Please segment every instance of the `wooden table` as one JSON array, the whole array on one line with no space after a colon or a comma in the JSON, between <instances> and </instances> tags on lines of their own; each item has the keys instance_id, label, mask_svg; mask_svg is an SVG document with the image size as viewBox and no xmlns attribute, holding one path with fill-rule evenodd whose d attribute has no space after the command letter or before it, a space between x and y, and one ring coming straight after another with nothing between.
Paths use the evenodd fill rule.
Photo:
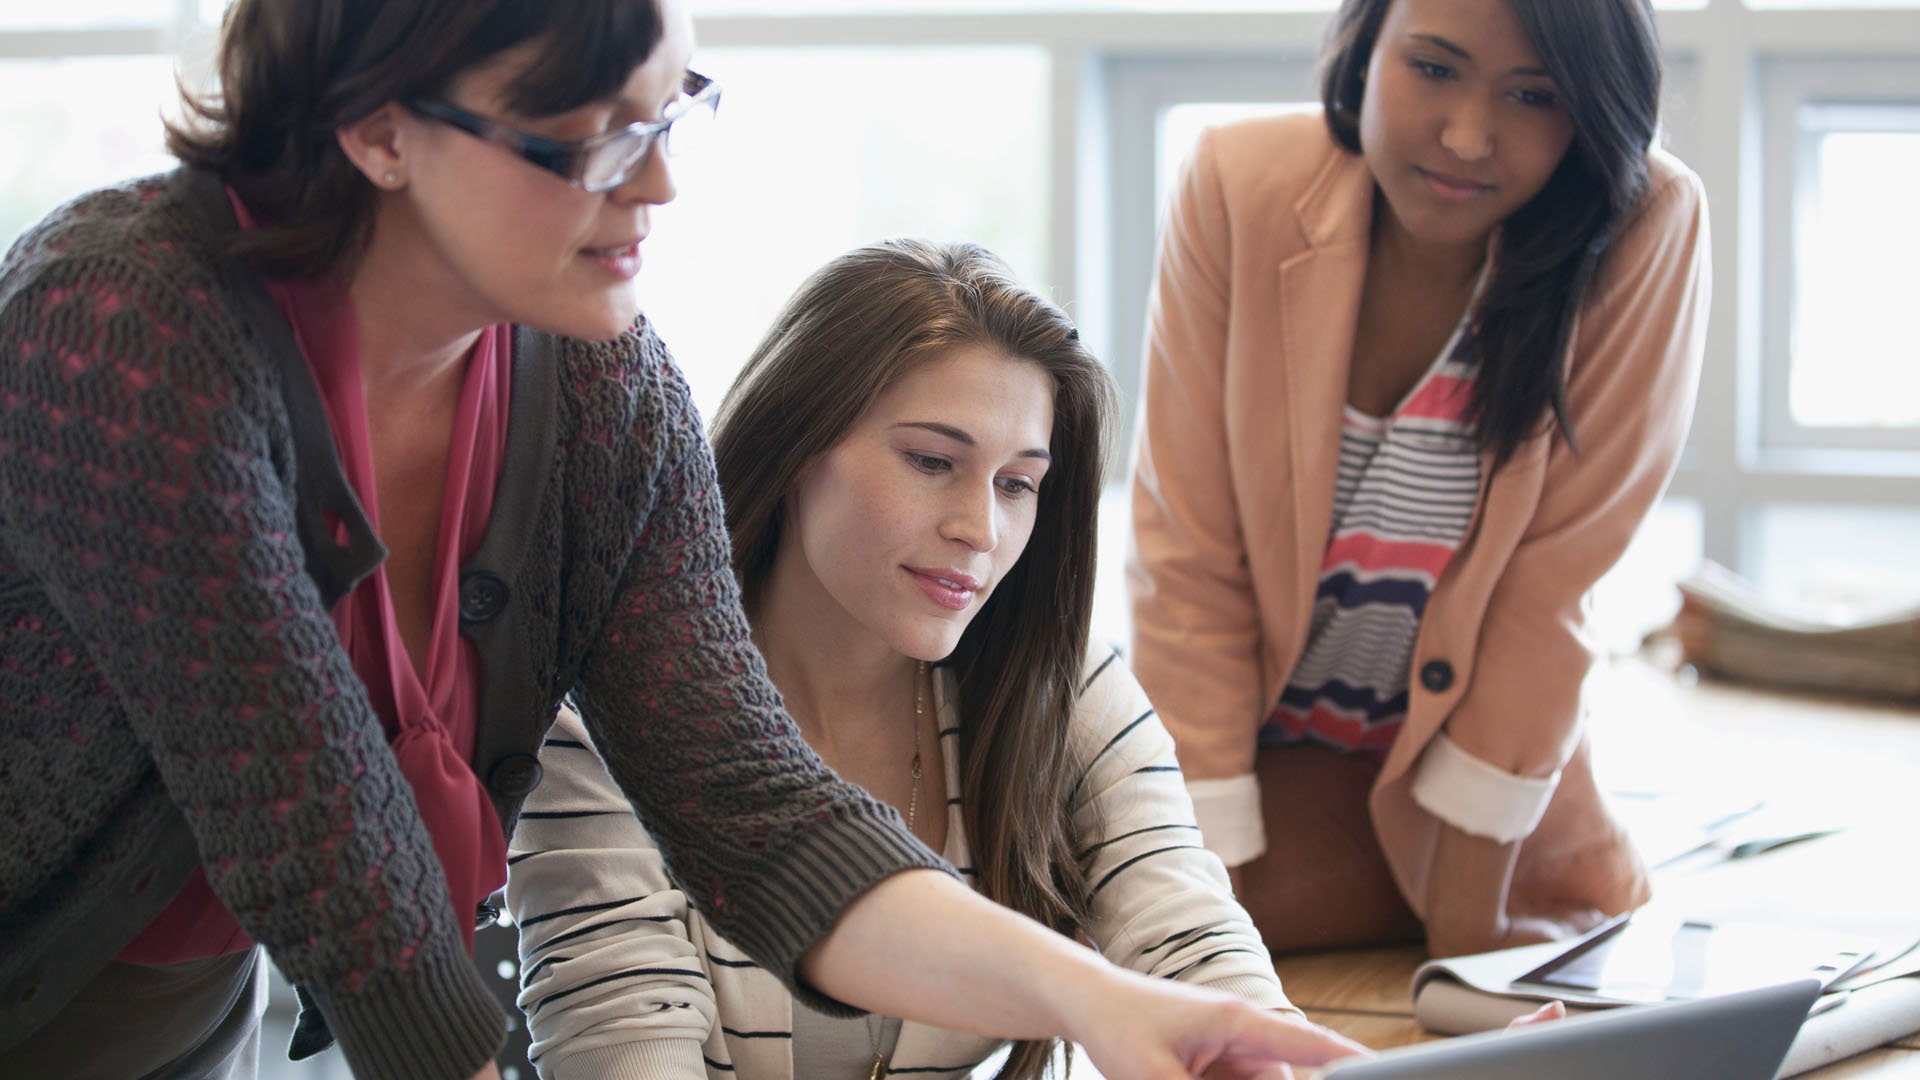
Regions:
<instances>
[{"instance_id":1,"label":"wooden table","mask_svg":"<svg viewBox=\"0 0 1920 1080\"><path fill-rule=\"evenodd\" d=\"M1422 1030L1413 1018L1408 989L1413 972L1426 955L1417 947L1320 953L1283 958L1275 966L1291 998L1317 1022L1377 1049L1402 1046L1438 1038ZM1920 1077L1920 1036L1911 1036L1902 1041L1802 1075L1820 1080L1863 1078Z\"/></svg>"},{"instance_id":2,"label":"wooden table","mask_svg":"<svg viewBox=\"0 0 1920 1080\"><path fill-rule=\"evenodd\" d=\"M1651 783L1684 790L1706 778L1745 783L1835 808L1857 823L1900 823L1886 834L1905 847L1885 853L1911 870L1920 864L1920 846L1911 828L1920 804L1920 709L1773 693L1711 683L1694 684L1636 658L1603 665L1588 688L1601 783L1612 790ZM1424 954L1419 948L1381 948L1282 957L1275 964L1288 993L1314 1020L1378 1049L1435 1039L1414 1021L1408 985ZM1805 1074L1820 1079L1920 1077L1920 1035ZM1844 834L1746 861L1781 889L1811 878L1795 866L1856 858ZM1656 892L1686 891L1707 880L1684 861L1656 874ZM1920 890L1894 901L1920 908ZM1850 828L1856 846L1868 834Z\"/></svg>"}]
</instances>

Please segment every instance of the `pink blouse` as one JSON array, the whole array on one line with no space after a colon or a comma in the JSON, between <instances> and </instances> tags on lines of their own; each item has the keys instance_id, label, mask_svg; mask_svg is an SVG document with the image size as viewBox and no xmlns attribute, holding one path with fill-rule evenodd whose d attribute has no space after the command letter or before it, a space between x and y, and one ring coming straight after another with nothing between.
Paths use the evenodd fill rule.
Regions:
<instances>
[{"instance_id":1,"label":"pink blouse","mask_svg":"<svg viewBox=\"0 0 1920 1080\"><path fill-rule=\"evenodd\" d=\"M484 539L504 458L510 385L511 327L501 325L483 329L468 355L450 442L438 539L435 548L431 630L421 668L415 668L399 631L385 567L378 568L335 605L332 615L339 637L383 726L446 872L454 917L471 949L476 907L505 883L505 840L487 791L469 765L475 742L480 671L476 649L459 634L459 568ZM269 282L268 289L290 324L318 386L344 471L377 534L380 521L356 326L345 288L333 282ZM253 943L208 884L203 870L197 870L172 904L117 957L125 963L166 964L240 951ZM236 198L232 200L243 229L254 225L250 215Z\"/></svg>"}]
</instances>

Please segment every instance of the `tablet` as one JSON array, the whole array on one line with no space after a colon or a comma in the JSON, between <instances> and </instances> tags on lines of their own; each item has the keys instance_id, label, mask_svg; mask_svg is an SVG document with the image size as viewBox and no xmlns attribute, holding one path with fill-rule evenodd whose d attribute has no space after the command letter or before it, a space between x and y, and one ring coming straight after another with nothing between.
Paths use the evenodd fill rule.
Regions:
<instances>
[{"instance_id":1,"label":"tablet","mask_svg":"<svg viewBox=\"0 0 1920 1080\"><path fill-rule=\"evenodd\" d=\"M1812 978L1687 1002L1619 1008L1503 1032L1489 1032L1387 1051L1372 1059L1347 1059L1331 1065L1319 1075L1331 1080L1570 1080L1772 1080L1821 988Z\"/></svg>"},{"instance_id":2,"label":"tablet","mask_svg":"<svg viewBox=\"0 0 1920 1080\"><path fill-rule=\"evenodd\" d=\"M1850 973L1871 958L1877 943L1852 935L1766 924L1652 918L1643 914L1618 919L1601 926L1546 963L1514 980L1514 986L1562 993L1578 1000L1598 999L1625 1005L1708 997L1799 978L1815 978L1825 988Z\"/></svg>"}]
</instances>

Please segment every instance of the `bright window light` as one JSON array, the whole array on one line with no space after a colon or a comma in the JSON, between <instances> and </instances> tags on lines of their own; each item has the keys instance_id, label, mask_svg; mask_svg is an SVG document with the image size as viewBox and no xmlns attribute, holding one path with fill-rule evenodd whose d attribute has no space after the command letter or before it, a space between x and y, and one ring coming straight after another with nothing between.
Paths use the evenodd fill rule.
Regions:
<instances>
[{"instance_id":1,"label":"bright window light","mask_svg":"<svg viewBox=\"0 0 1920 1080\"><path fill-rule=\"evenodd\" d=\"M642 304L685 370L703 416L709 417L778 309L807 275L836 255L864 243L897 236L977 242L999 253L1023 280L1045 289L1048 228L1048 63L1038 49L703 49L694 63L724 86L717 127L696 151L672 160L679 199L655 212L640 283Z\"/></svg>"},{"instance_id":2,"label":"bright window light","mask_svg":"<svg viewBox=\"0 0 1920 1080\"><path fill-rule=\"evenodd\" d=\"M1920 206L1913 197L1913 177L1920 172L1920 104L1855 106L1809 105L1800 109L1802 186L1796 209L1792 359L1789 380L1789 407L1795 424L1810 427L1920 427L1920 348L1911 329L1915 279L1913 252L1920 249Z\"/></svg>"},{"instance_id":3,"label":"bright window light","mask_svg":"<svg viewBox=\"0 0 1920 1080\"><path fill-rule=\"evenodd\" d=\"M176 163L163 149L162 112L177 113L174 59L164 56L132 56L0 61L0 143L10 150L0 157L0 249L10 245L18 234L61 203L88 190L124 179L166 170Z\"/></svg>"}]
</instances>

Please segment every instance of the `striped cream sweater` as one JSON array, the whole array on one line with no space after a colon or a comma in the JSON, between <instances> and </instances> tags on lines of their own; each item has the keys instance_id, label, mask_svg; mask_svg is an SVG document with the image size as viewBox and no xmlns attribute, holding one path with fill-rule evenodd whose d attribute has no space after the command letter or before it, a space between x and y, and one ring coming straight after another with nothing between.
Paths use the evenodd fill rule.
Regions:
<instances>
[{"instance_id":1,"label":"striped cream sweater","mask_svg":"<svg viewBox=\"0 0 1920 1080\"><path fill-rule=\"evenodd\" d=\"M713 930L666 874L660 853L611 782L577 719L563 712L542 753L546 779L528 800L510 858L508 902L521 931L522 994L540 1075L551 1080L738 1077L765 1080L792 1079L793 999L780 982ZM1171 742L1130 671L1108 649L1089 653L1087 680L1069 732L1074 755L1086 764L1076 819L1093 893L1092 943L1111 961L1138 971L1205 985L1275 1008L1289 1008L1257 932L1231 894L1222 863L1202 845ZM911 1023L903 1024L889 1070L894 1075L961 1077L1004 1045L997 1040ZM966 874L972 862L960 817L956 717L945 672L934 685L943 738L949 823L945 857Z\"/></svg>"}]
</instances>

